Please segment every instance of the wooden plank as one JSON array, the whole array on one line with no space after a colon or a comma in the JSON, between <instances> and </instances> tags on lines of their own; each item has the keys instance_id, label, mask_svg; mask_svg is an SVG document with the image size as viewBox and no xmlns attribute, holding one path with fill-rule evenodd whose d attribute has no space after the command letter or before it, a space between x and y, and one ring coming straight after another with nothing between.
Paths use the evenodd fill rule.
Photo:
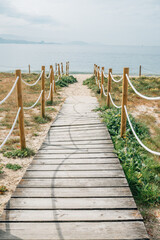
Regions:
<instances>
[{"instance_id":1,"label":"wooden plank","mask_svg":"<svg viewBox=\"0 0 160 240\"><path fill-rule=\"evenodd\" d=\"M100 147L102 145L104 145L113 144L111 139L105 140L105 139L103 140L92 140L86 141L88 140L75 141L76 145L81 146L81 145L85 145L86 147L86 144L93 146L96 145ZM63 145L61 146L66 145L64 146L69 145L73 145L73 142L71 140L67 142L62 139L58 142L57 140L56 144L53 138L52 141L51 141L49 137L47 137L44 142L44 146L46 143L50 144L48 143L56 145Z\"/></svg>"},{"instance_id":2,"label":"wooden plank","mask_svg":"<svg viewBox=\"0 0 160 240\"><path fill-rule=\"evenodd\" d=\"M115 221L122 220L120 221L129 220L127 221L136 220L141 220L142 218L138 211L136 210L106 210L102 209L104 210L37 210L12 210L8 211L4 210L4 214L0 217L0 222L8 221L17 222L15 221L23 222L27 221L28 222L42 222L46 221L48 222L52 222L56 221L57 222L61 221L65 222L72 221L72 222L83 221L87 222L88 221L92 221L96 222L101 221Z\"/></svg>"},{"instance_id":3,"label":"wooden plank","mask_svg":"<svg viewBox=\"0 0 160 240\"><path fill-rule=\"evenodd\" d=\"M149 239L144 226L143 222L137 221L123 222L119 221L119 222L95 222L90 223L84 222L69 223L71 222L53 223L12 223L8 224L2 223L0 225L1 232L0 233L0 238L4 240L9 239L15 239L36 240L34 239L41 240L56 240L60 239L71 240L78 240L82 239L87 240L114 240L138 240L142 239L145 240Z\"/></svg>"},{"instance_id":4,"label":"wooden plank","mask_svg":"<svg viewBox=\"0 0 160 240\"><path fill-rule=\"evenodd\" d=\"M75 153L77 152L70 154L49 154L45 153L47 154L40 153L38 152L34 158L37 159L37 158L54 159L66 159L64 158L71 159L78 159L76 158L80 159L99 158L97 159L104 158L108 158L106 157L110 158L113 157L113 158L117 157L116 154L111 152L112 153L97 153L99 154L93 153L95 154L87 153L89 154L83 153L85 154L81 153Z\"/></svg>"},{"instance_id":5,"label":"wooden plank","mask_svg":"<svg viewBox=\"0 0 160 240\"><path fill-rule=\"evenodd\" d=\"M94 164L119 164L119 159L117 158L100 158L102 159L96 158L95 159L91 158L85 159L86 158L79 159L77 158L73 159L71 158L66 160L68 161L62 161L65 159L61 158L63 159L58 158L60 159L57 159L53 158L55 159L41 158L43 159L39 158L34 158L32 162L33 164L42 165L40 164L46 165L59 164L63 163L63 165L78 164L91 164L89 165Z\"/></svg>"},{"instance_id":6,"label":"wooden plank","mask_svg":"<svg viewBox=\"0 0 160 240\"><path fill-rule=\"evenodd\" d=\"M56 198L61 197L70 197L68 198L75 197L118 197L123 196L121 197L128 196L126 197L131 196L131 194L128 188L124 187L124 188L113 187L105 188L104 187L102 188L96 187L98 188L93 187L93 188L68 188L54 188L54 179L50 188L17 188L13 195L15 197L43 197L45 198L52 197Z\"/></svg>"},{"instance_id":7,"label":"wooden plank","mask_svg":"<svg viewBox=\"0 0 160 240\"><path fill-rule=\"evenodd\" d=\"M6 209L34 209L87 209L137 209L136 205L133 199L134 198L126 198L128 197L122 198L46 198L40 197L42 198L12 198L9 202L6 207Z\"/></svg>"},{"instance_id":8,"label":"wooden plank","mask_svg":"<svg viewBox=\"0 0 160 240\"><path fill-rule=\"evenodd\" d=\"M46 154L68 154L72 153L71 154L75 152L76 150L76 153L86 154L99 153L106 153L113 152L114 150L113 146L109 146L108 148L100 149L95 148L91 149L81 149L77 148L73 149L66 149L68 148L60 149L62 148L58 149L44 149L46 148L39 149L39 154L43 153L42 154L48 153Z\"/></svg>"},{"instance_id":9,"label":"wooden plank","mask_svg":"<svg viewBox=\"0 0 160 240\"><path fill-rule=\"evenodd\" d=\"M68 177L67 181L63 179L40 179L36 178L38 179L22 179L19 185L18 184L18 188L22 187L27 188L27 187L40 188L47 188L51 187L58 188L73 187L77 188L81 187L85 188L86 187L124 187L128 186L128 184L126 178L99 178L93 179L95 178L85 179L69 179Z\"/></svg>"},{"instance_id":10,"label":"wooden plank","mask_svg":"<svg viewBox=\"0 0 160 240\"><path fill-rule=\"evenodd\" d=\"M59 150L63 149L63 150L67 149L76 150L76 149L85 150L85 151L89 149L90 152L92 148L93 149L101 149L102 152L104 151L102 149L110 149L112 148L113 150L113 146L110 142L109 144L90 145L88 144L86 149L86 145L82 145L81 143L81 145L73 144L68 145L58 144L53 144L55 143L52 144L48 142L48 145L47 143L42 145L41 148L41 149L50 150Z\"/></svg>"},{"instance_id":11,"label":"wooden plank","mask_svg":"<svg viewBox=\"0 0 160 240\"><path fill-rule=\"evenodd\" d=\"M113 177L117 178L121 177L125 177L124 172L121 170L112 170L94 171L95 170L89 171L63 171L57 170L55 171L26 171L26 173L24 177L24 179L27 178L94 178L94 177L96 178L101 177L99 178L105 177L105 178L109 177Z\"/></svg>"},{"instance_id":12,"label":"wooden plank","mask_svg":"<svg viewBox=\"0 0 160 240\"><path fill-rule=\"evenodd\" d=\"M108 169L112 170L117 169L122 169L121 165L119 164L87 164L81 165L83 164L77 165L79 164L75 165L36 165L32 164L32 166L31 164L27 170L45 171L48 170L46 171L60 170L67 170L65 171L74 170L84 171L93 170L103 170Z\"/></svg>"}]
</instances>

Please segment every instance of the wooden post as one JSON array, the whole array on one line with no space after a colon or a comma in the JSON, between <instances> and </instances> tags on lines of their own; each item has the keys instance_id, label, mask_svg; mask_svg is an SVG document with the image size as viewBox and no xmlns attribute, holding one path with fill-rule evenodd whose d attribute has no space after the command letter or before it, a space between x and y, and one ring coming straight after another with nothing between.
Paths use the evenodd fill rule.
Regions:
<instances>
[{"instance_id":1,"label":"wooden post","mask_svg":"<svg viewBox=\"0 0 160 240\"><path fill-rule=\"evenodd\" d=\"M51 96L50 94L51 98L51 103L53 103L53 67L54 66L50 65L50 72L51 70L50 74L50 78L51 90Z\"/></svg>"},{"instance_id":2,"label":"wooden post","mask_svg":"<svg viewBox=\"0 0 160 240\"><path fill-rule=\"evenodd\" d=\"M43 90L42 96L41 99L41 115L44 119L45 115L45 66L42 66L41 70L43 71L41 81L41 90Z\"/></svg>"},{"instance_id":3,"label":"wooden post","mask_svg":"<svg viewBox=\"0 0 160 240\"><path fill-rule=\"evenodd\" d=\"M139 77L141 77L141 64L139 67Z\"/></svg>"},{"instance_id":4,"label":"wooden post","mask_svg":"<svg viewBox=\"0 0 160 240\"><path fill-rule=\"evenodd\" d=\"M68 62L68 77L69 75L69 60Z\"/></svg>"},{"instance_id":5,"label":"wooden post","mask_svg":"<svg viewBox=\"0 0 160 240\"><path fill-rule=\"evenodd\" d=\"M57 63L55 63L55 74L57 77Z\"/></svg>"},{"instance_id":6,"label":"wooden post","mask_svg":"<svg viewBox=\"0 0 160 240\"><path fill-rule=\"evenodd\" d=\"M29 69L29 75L30 73L30 64L28 65Z\"/></svg>"},{"instance_id":7,"label":"wooden post","mask_svg":"<svg viewBox=\"0 0 160 240\"><path fill-rule=\"evenodd\" d=\"M96 64L94 64L94 77L96 73Z\"/></svg>"},{"instance_id":8,"label":"wooden post","mask_svg":"<svg viewBox=\"0 0 160 240\"><path fill-rule=\"evenodd\" d=\"M61 76L60 75L60 64L58 64L58 74L59 80Z\"/></svg>"},{"instance_id":9,"label":"wooden post","mask_svg":"<svg viewBox=\"0 0 160 240\"><path fill-rule=\"evenodd\" d=\"M100 74L99 72L100 68L98 65L98 70L97 83L99 87Z\"/></svg>"},{"instance_id":10,"label":"wooden post","mask_svg":"<svg viewBox=\"0 0 160 240\"><path fill-rule=\"evenodd\" d=\"M95 81L97 77L97 65L95 63Z\"/></svg>"},{"instance_id":11,"label":"wooden post","mask_svg":"<svg viewBox=\"0 0 160 240\"><path fill-rule=\"evenodd\" d=\"M68 62L66 62L66 77L67 75L67 66Z\"/></svg>"},{"instance_id":12,"label":"wooden post","mask_svg":"<svg viewBox=\"0 0 160 240\"><path fill-rule=\"evenodd\" d=\"M54 91L56 94L56 87L55 80L54 69L53 71L53 77L54 87Z\"/></svg>"},{"instance_id":13,"label":"wooden post","mask_svg":"<svg viewBox=\"0 0 160 240\"><path fill-rule=\"evenodd\" d=\"M110 98L109 94L111 91L111 83L112 81L110 73L112 74L112 70L110 67L108 74L108 83L107 96L107 107L110 107Z\"/></svg>"},{"instance_id":14,"label":"wooden post","mask_svg":"<svg viewBox=\"0 0 160 240\"><path fill-rule=\"evenodd\" d=\"M126 77L126 73L129 77L129 68L124 68L123 71L123 81L122 96L122 102L121 117L121 137L123 137L125 135L126 131L126 123L127 119L124 107L126 105L127 107L127 103L128 89L128 81Z\"/></svg>"},{"instance_id":15,"label":"wooden post","mask_svg":"<svg viewBox=\"0 0 160 240\"><path fill-rule=\"evenodd\" d=\"M23 104L22 92L21 79L21 70L16 70L16 78L19 77L17 84L17 96L18 104L18 108L22 108L21 109L19 113L19 124L20 140L21 150L25 148L26 148L25 134L24 127L24 119Z\"/></svg>"},{"instance_id":16,"label":"wooden post","mask_svg":"<svg viewBox=\"0 0 160 240\"><path fill-rule=\"evenodd\" d=\"M63 76L63 63L61 63L61 72Z\"/></svg>"},{"instance_id":17,"label":"wooden post","mask_svg":"<svg viewBox=\"0 0 160 240\"><path fill-rule=\"evenodd\" d=\"M104 67L102 67L101 70L101 99L103 95L103 91L102 86L104 83Z\"/></svg>"}]
</instances>

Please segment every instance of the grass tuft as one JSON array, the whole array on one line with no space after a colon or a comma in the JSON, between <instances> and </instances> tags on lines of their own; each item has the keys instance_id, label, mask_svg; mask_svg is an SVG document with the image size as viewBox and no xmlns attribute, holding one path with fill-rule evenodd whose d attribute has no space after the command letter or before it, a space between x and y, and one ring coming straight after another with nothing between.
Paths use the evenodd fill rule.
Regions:
<instances>
[{"instance_id":1,"label":"grass tuft","mask_svg":"<svg viewBox=\"0 0 160 240\"><path fill-rule=\"evenodd\" d=\"M23 167L18 164L14 164L8 163L7 165L6 163L6 168L16 171L22 168Z\"/></svg>"},{"instance_id":2,"label":"grass tuft","mask_svg":"<svg viewBox=\"0 0 160 240\"><path fill-rule=\"evenodd\" d=\"M39 124L44 124L51 121L53 119L49 116L47 114L44 118L40 116L34 116L34 121Z\"/></svg>"},{"instance_id":3,"label":"grass tuft","mask_svg":"<svg viewBox=\"0 0 160 240\"><path fill-rule=\"evenodd\" d=\"M28 148L26 148L22 150L18 149L15 149L11 151L5 152L3 154L5 157L10 158L22 158L29 157L35 155L35 153L32 149Z\"/></svg>"}]
</instances>

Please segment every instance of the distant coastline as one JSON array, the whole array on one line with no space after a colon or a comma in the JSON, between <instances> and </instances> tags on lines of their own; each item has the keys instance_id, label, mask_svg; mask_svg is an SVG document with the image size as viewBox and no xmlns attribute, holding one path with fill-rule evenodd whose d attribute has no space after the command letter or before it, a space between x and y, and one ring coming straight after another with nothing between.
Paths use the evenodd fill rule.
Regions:
<instances>
[{"instance_id":1,"label":"distant coastline","mask_svg":"<svg viewBox=\"0 0 160 240\"><path fill-rule=\"evenodd\" d=\"M85 46L83 45L88 45L88 43L87 42L79 41L75 41L63 43L55 42L50 42L40 41L38 42L34 41L20 40L13 39L9 39L1 38L0 36L0 44L46 44L61 45L80 45Z\"/></svg>"}]
</instances>

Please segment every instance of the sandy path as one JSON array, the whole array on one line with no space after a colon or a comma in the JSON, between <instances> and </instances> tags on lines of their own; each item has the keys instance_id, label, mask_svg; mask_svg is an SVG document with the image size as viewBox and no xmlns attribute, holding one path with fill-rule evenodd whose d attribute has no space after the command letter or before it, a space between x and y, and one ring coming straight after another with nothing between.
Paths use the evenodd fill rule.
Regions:
<instances>
[{"instance_id":1,"label":"sandy path","mask_svg":"<svg viewBox=\"0 0 160 240\"><path fill-rule=\"evenodd\" d=\"M76 75L72 75L76 78L77 78L78 82L74 84L71 84L67 89L66 87L64 91L63 89L62 96L66 98L70 96L89 96L94 95L90 92L92 91L85 85L83 85L83 81L86 79L91 77L93 75L89 74L74 74Z\"/></svg>"}]
</instances>

